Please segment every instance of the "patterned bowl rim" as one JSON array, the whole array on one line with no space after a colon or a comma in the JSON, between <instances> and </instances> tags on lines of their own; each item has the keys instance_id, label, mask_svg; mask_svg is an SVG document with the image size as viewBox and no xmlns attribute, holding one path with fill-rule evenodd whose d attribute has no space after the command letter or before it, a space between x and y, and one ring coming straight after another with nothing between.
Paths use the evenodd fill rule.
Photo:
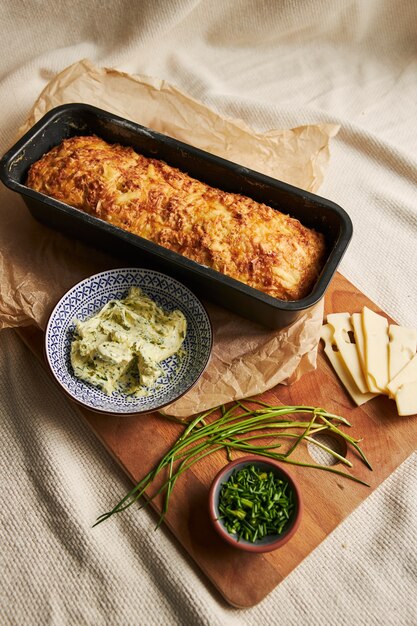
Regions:
<instances>
[{"instance_id":1,"label":"patterned bowl rim","mask_svg":"<svg viewBox=\"0 0 417 626\"><path fill-rule=\"evenodd\" d=\"M54 380L67 397L84 408L94 413L123 417L125 416L142 415L155 412L177 401L192 389L197 383L206 369L210 361L212 355L213 341L213 326L209 315L206 308L200 299L182 282L162 272L148 268L140 267L122 267L120 268L112 268L94 274L87 277L76 283L65 292L58 301L50 313L45 329L45 337L43 346L45 359ZM183 391L173 398L150 409L146 407L142 409L134 408L130 411L113 411L92 406L82 401L74 394L67 390L58 378L50 361L47 348L48 342L48 333L54 317L57 310L60 306L63 299L67 297L70 293L80 287L83 283L87 283L110 272L117 272L131 272L144 271L151 272L178 284L189 292L195 301L197 301L205 314L210 332L210 343L204 364L195 378Z\"/></svg>"}]
</instances>

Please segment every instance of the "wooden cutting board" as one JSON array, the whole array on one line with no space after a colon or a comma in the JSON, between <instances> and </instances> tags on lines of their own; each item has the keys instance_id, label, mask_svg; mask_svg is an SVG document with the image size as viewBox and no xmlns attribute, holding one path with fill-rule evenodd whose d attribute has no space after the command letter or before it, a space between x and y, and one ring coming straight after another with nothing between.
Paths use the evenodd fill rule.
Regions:
<instances>
[{"instance_id":1,"label":"wooden cutting board","mask_svg":"<svg viewBox=\"0 0 417 626\"><path fill-rule=\"evenodd\" d=\"M261 555L244 553L229 546L218 537L210 525L207 506L209 486L217 471L227 462L224 454L218 453L206 458L178 480L171 500L166 522L173 534L200 567L227 602L236 607L250 607L261 601L360 504L417 448L417 417L398 417L394 402L386 397L377 397L361 407L355 407L337 379L320 346L317 370L303 376L301 380L289 387L279 385L260 397L269 402L321 406L348 419L352 424L349 434L363 438L362 446L373 467L370 472L356 455L349 450L347 456L353 463L352 473L370 484L369 488L329 473L307 468L289 466L289 470L300 483L304 505L304 514L299 530L287 544L277 551ZM107 449L135 482L145 475L165 453L178 436L181 427L155 414L144 416L114 417L100 415L78 407L85 419ZM326 293L325 312L358 311L365 305L378 312L383 312L338 273ZM43 360L43 334L38 330L31 327L19 329L19 333L28 346ZM300 460L312 461L307 448L298 452ZM159 511L161 502L154 502L153 506Z\"/></svg>"}]
</instances>

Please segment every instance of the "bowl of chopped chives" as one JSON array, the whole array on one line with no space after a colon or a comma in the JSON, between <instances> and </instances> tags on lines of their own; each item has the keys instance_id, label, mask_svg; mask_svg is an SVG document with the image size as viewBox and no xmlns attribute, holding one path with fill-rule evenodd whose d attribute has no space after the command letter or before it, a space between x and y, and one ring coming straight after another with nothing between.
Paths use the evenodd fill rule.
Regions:
<instances>
[{"instance_id":1,"label":"bowl of chopped chives","mask_svg":"<svg viewBox=\"0 0 417 626\"><path fill-rule=\"evenodd\" d=\"M217 533L227 542L238 549L258 553L272 551L286 544L298 529L301 519L303 506L299 487L287 471L277 462L265 457L252 455L240 458L230 463L219 472L212 483L209 496L209 510L211 519Z\"/></svg>"}]
</instances>

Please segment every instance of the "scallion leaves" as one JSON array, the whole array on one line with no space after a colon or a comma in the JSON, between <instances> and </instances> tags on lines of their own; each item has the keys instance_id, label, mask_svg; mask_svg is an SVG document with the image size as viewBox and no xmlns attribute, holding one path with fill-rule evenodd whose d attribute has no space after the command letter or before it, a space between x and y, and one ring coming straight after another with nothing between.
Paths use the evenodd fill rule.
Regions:
<instances>
[{"instance_id":1,"label":"scallion leaves","mask_svg":"<svg viewBox=\"0 0 417 626\"><path fill-rule=\"evenodd\" d=\"M348 471L344 471L336 467L298 460L294 456L301 444L306 443L324 448L335 457L336 461L343 463L350 469L353 464L314 439L315 434L333 433L343 438L357 453L368 468L372 469L370 464L359 444L360 440L352 437L345 433L341 426L352 426L345 418L331 413L322 408L307 406L297 406L271 405L255 399L248 399L243 402L237 401L228 408L224 406L204 412L185 423L181 421L184 429L172 447L159 462L113 509L100 516L94 525L101 523L113 515L127 509L146 493L147 501L143 506L160 494L166 494L158 526L162 521L168 510L169 501L178 478L198 461L219 450L224 450L229 461L234 451L259 455L286 463L325 471L367 486L368 484ZM166 478L163 484L150 496L149 491L154 481L164 470ZM285 442L293 439L292 445L287 449L283 449ZM216 419L213 414L221 413Z\"/></svg>"}]
</instances>

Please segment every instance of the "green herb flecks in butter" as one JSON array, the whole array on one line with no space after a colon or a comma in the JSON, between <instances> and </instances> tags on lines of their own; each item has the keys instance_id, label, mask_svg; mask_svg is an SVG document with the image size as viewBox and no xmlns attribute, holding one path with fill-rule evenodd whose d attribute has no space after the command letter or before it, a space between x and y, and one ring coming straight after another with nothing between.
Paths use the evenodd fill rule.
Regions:
<instances>
[{"instance_id":1,"label":"green herb flecks in butter","mask_svg":"<svg viewBox=\"0 0 417 626\"><path fill-rule=\"evenodd\" d=\"M138 288L133 286L125 299L110 301L96 314L84 322L76 320L76 328L71 348L71 362L75 376L100 388L109 395L116 390L131 395L145 395L163 373L161 362L179 351L184 340L187 326L186 319L181 311L165 312Z\"/></svg>"}]
</instances>

